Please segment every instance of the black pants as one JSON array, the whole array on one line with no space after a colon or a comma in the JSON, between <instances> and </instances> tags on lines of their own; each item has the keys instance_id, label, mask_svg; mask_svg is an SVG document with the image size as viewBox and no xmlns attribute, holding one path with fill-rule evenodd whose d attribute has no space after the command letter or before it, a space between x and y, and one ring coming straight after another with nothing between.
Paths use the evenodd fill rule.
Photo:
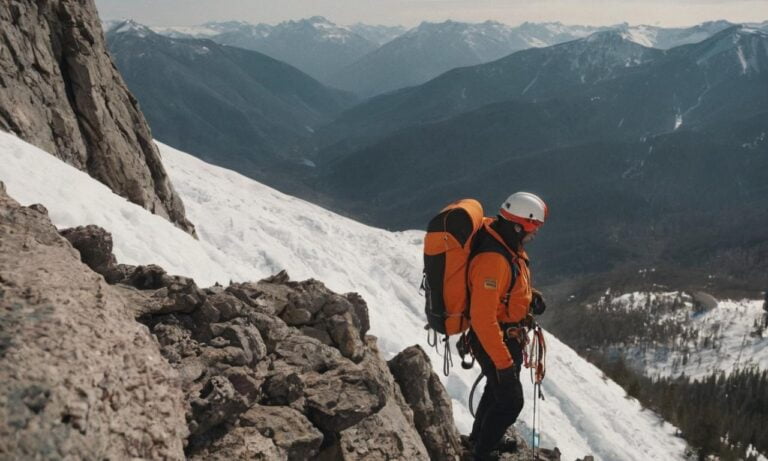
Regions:
<instances>
[{"instance_id":1,"label":"black pants","mask_svg":"<svg viewBox=\"0 0 768 461\"><path fill-rule=\"evenodd\" d=\"M474 332L470 331L469 337L470 347L486 378L486 385L476 413L472 431L470 437L475 443L475 456L481 458L491 452L502 438L506 431L516 420L522 410L524 402L522 386L519 380L503 385L499 383L494 364L481 345ZM505 343L514 361L518 376L521 370L523 358L523 350L519 342L514 339L507 339Z\"/></svg>"}]
</instances>

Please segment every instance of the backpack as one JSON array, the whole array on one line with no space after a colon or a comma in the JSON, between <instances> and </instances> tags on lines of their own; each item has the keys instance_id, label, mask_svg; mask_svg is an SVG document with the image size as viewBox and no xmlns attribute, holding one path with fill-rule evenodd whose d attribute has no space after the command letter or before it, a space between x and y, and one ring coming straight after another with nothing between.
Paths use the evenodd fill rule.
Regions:
<instances>
[{"instance_id":1,"label":"backpack","mask_svg":"<svg viewBox=\"0 0 768 461\"><path fill-rule=\"evenodd\" d=\"M437 334L444 335L444 375L448 375L452 361L448 336L463 334L457 345L463 368L471 368L473 362L465 363L464 358L470 351L465 333L470 326L469 305L468 268L475 250L484 238L475 238L480 234L484 234L486 238L493 239L489 234L480 232L485 223L493 220L483 216L482 205L475 199L464 199L453 202L441 210L439 214L430 220L424 242L424 268L421 288L426 296L425 311L427 320L428 344L437 349ZM490 246L507 258L513 271L516 267L508 254L500 244L494 245L492 240ZM514 279L507 292L508 297L514 283Z\"/></svg>"},{"instance_id":2,"label":"backpack","mask_svg":"<svg viewBox=\"0 0 768 461\"><path fill-rule=\"evenodd\" d=\"M474 237L483 224L484 219L482 205L474 199L464 199L452 203L441 210L439 214L430 220L424 242L424 272L422 284L426 299L425 310L428 327L440 334L448 336L461 333L469 329L467 270Z\"/></svg>"}]
</instances>

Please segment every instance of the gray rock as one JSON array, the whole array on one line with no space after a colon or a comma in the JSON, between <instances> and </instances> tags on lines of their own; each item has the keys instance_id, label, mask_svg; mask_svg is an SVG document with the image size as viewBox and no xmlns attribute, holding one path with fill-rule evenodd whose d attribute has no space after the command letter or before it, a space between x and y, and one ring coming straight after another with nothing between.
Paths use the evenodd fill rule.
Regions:
<instances>
[{"instance_id":1,"label":"gray rock","mask_svg":"<svg viewBox=\"0 0 768 461\"><path fill-rule=\"evenodd\" d=\"M323 330L310 326L304 326L299 330L305 335L314 338L326 345L330 346L334 345L333 341L327 331Z\"/></svg>"},{"instance_id":2,"label":"gray rock","mask_svg":"<svg viewBox=\"0 0 768 461\"><path fill-rule=\"evenodd\" d=\"M413 411L415 425L432 459L453 459L461 454L461 444L458 432L453 422L451 400L445 389L432 369L429 358L420 346L411 346L400 353L389 361L389 367L406 400Z\"/></svg>"},{"instance_id":3,"label":"gray rock","mask_svg":"<svg viewBox=\"0 0 768 461\"><path fill-rule=\"evenodd\" d=\"M384 387L372 376L360 368L351 364L346 364L323 374L313 372L306 375L304 380L307 415L314 425L325 431L340 432L356 424L382 408L386 402Z\"/></svg>"},{"instance_id":4,"label":"gray rock","mask_svg":"<svg viewBox=\"0 0 768 461\"><path fill-rule=\"evenodd\" d=\"M281 340L276 346L274 350L274 355L287 364L304 372L309 371L323 372L337 367L344 362L342 355L335 349L325 345L316 339L294 333Z\"/></svg>"},{"instance_id":5,"label":"gray rock","mask_svg":"<svg viewBox=\"0 0 768 461\"><path fill-rule=\"evenodd\" d=\"M250 322L255 325L261 334L269 353L274 352L278 344L287 337L293 334L293 330L284 323L280 318L259 312L250 312L247 317Z\"/></svg>"},{"instance_id":6,"label":"gray rock","mask_svg":"<svg viewBox=\"0 0 768 461\"><path fill-rule=\"evenodd\" d=\"M300 461L312 459L316 456L323 441L323 434L309 422L305 416L292 408L284 407L255 405L240 416L240 426L257 428L261 434L273 440L276 446L286 451L289 461Z\"/></svg>"},{"instance_id":7,"label":"gray rock","mask_svg":"<svg viewBox=\"0 0 768 461\"><path fill-rule=\"evenodd\" d=\"M304 391L304 384L301 377L290 368L286 367L269 377L265 382L262 388L265 398L264 403L271 405L289 405L303 397Z\"/></svg>"},{"instance_id":8,"label":"gray rock","mask_svg":"<svg viewBox=\"0 0 768 461\"><path fill-rule=\"evenodd\" d=\"M246 361L246 365L262 359L267 353L267 349L256 326L246 324L241 325L230 323L222 324L221 323L211 324L211 331L214 336L222 337L229 341L230 344L243 350Z\"/></svg>"},{"instance_id":9,"label":"gray rock","mask_svg":"<svg viewBox=\"0 0 768 461\"><path fill-rule=\"evenodd\" d=\"M354 321L348 312L344 315L335 315L334 317L327 319L325 323L330 337L343 356L355 362L359 362L363 357L365 353L365 346L360 337L360 330L355 326Z\"/></svg>"},{"instance_id":10,"label":"gray rock","mask_svg":"<svg viewBox=\"0 0 768 461\"><path fill-rule=\"evenodd\" d=\"M43 2L28 0L8 0L0 3L0 76L0 129L11 132L76 167L87 172L119 194L174 223L194 235L194 227L185 217L184 208L165 171L148 126L107 52L99 18L93 1L52 0Z\"/></svg>"},{"instance_id":11,"label":"gray rock","mask_svg":"<svg viewBox=\"0 0 768 461\"><path fill-rule=\"evenodd\" d=\"M184 459L183 446L188 433L183 396L178 375L160 354L157 342L145 327L134 320L124 297L80 261L80 255L56 230L46 215L20 206L0 192L0 359L0 452L14 459ZM11 6L5 1L0 11L7 11ZM4 23L0 35L7 33ZM7 53L5 45L0 54Z\"/></svg>"},{"instance_id":12,"label":"gray rock","mask_svg":"<svg viewBox=\"0 0 768 461\"><path fill-rule=\"evenodd\" d=\"M94 271L103 275L110 273L117 263L116 259L112 253L113 243L111 234L98 226L90 225L61 230L60 234L68 240L74 248L78 250L82 261Z\"/></svg>"},{"instance_id":13,"label":"gray rock","mask_svg":"<svg viewBox=\"0 0 768 461\"><path fill-rule=\"evenodd\" d=\"M196 461L225 461L238 460L271 461L283 460L287 458L285 452L277 447L271 439L263 436L256 427L234 427L221 437L214 440L210 445L191 454L188 459Z\"/></svg>"},{"instance_id":14,"label":"gray rock","mask_svg":"<svg viewBox=\"0 0 768 461\"><path fill-rule=\"evenodd\" d=\"M341 432L338 442L338 450L343 459L399 460L406 461L428 459L429 455L415 427L412 412L384 361L380 358L374 337L367 337L368 350L360 366L383 387L386 398L386 404L382 409L364 419L359 423Z\"/></svg>"},{"instance_id":15,"label":"gray rock","mask_svg":"<svg viewBox=\"0 0 768 461\"><path fill-rule=\"evenodd\" d=\"M222 376L215 376L210 378L200 391L199 396L191 400L191 411L190 432L194 435L198 435L224 422L233 420L248 407L247 399L237 392L230 380Z\"/></svg>"}]
</instances>

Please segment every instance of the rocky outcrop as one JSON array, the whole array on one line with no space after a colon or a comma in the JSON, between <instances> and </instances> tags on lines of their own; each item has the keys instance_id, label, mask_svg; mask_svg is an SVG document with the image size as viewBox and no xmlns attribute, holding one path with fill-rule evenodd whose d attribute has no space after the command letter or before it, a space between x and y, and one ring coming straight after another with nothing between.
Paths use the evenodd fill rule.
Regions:
<instances>
[{"instance_id":1,"label":"rocky outcrop","mask_svg":"<svg viewBox=\"0 0 768 461\"><path fill-rule=\"evenodd\" d=\"M389 361L388 365L406 400L413 410L415 423L421 437L432 459L450 459L461 455L462 449L459 435L453 423L453 417L450 397L432 368L430 360L422 348L418 346L411 346L400 353Z\"/></svg>"},{"instance_id":2,"label":"rocky outcrop","mask_svg":"<svg viewBox=\"0 0 768 461\"><path fill-rule=\"evenodd\" d=\"M317 281L292 282L284 272L255 283L242 283L199 289L191 279L169 275L157 266L134 267L117 264L111 253L111 235L96 226L88 226L60 231L80 253L82 261L109 280L111 288L130 301L127 310L148 327L157 339L159 350L179 376L179 386L185 401L184 413L189 433L185 453L190 459L244 459L409 460L430 458L414 424L412 411L384 361L379 356L374 337L366 335L369 325L366 303L356 294L338 295Z\"/></svg>"},{"instance_id":3,"label":"rocky outcrop","mask_svg":"<svg viewBox=\"0 0 768 461\"><path fill-rule=\"evenodd\" d=\"M43 2L28 0L5 0L0 5L0 129L9 131L91 175L108 186L115 192L167 219L194 235L194 227L185 217L183 204L171 185L145 120L107 53L103 33L93 0L51 0Z\"/></svg>"},{"instance_id":4,"label":"rocky outcrop","mask_svg":"<svg viewBox=\"0 0 768 461\"><path fill-rule=\"evenodd\" d=\"M136 322L130 312L131 300L79 261L78 253L57 232L41 206L21 207L0 189L0 383L0 459L184 459L183 445L188 433L188 425L184 419L185 403L178 372L164 359L147 327Z\"/></svg>"}]
</instances>

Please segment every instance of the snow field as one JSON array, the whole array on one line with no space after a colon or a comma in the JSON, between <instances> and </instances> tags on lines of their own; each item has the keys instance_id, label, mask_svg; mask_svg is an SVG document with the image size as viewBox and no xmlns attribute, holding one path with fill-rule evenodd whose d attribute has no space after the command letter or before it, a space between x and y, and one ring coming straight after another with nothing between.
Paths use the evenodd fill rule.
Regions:
<instances>
[{"instance_id":1,"label":"snow field","mask_svg":"<svg viewBox=\"0 0 768 461\"><path fill-rule=\"evenodd\" d=\"M737 369L754 368L762 370L768 369L768 330L762 331L755 326L763 324L765 313L762 300L719 300L716 308L700 311L695 310L691 295L677 292L659 292L643 293L637 292L620 295L611 301L615 307L627 310L645 310L649 303L671 304L676 297L682 300L682 308L656 316L656 323L671 321L699 332L695 337L687 341L675 340L675 348L662 344L657 344L644 348L630 345L624 348L628 359L649 377L675 377L684 374L692 379L701 378L720 372L728 374ZM707 336L711 340L710 345L704 347L703 342ZM688 350L687 361L683 362L684 348Z\"/></svg>"},{"instance_id":2,"label":"snow field","mask_svg":"<svg viewBox=\"0 0 768 461\"><path fill-rule=\"evenodd\" d=\"M57 227L97 224L112 232L118 261L130 264L159 264L171 273L193 277L202 286L233 281L256 280L285 269L293 279L317 278L337 292L358 291L368 302L373 334L377 336L386 359L412 344L420 344L430 355L434 367L439 374L443 359L426 344L423 315L423 298L417 293L421 277L423 232L411 231L394 233L366 226L282 193L233 172L208 164L158 142L167 171L185 204L189 219L197 226L198 241L166 221L112 193L107 187L46 153L0 131L0 180L4 182L10 195L23 204L43 203ZM682 460L686 443L674 436L674 428L640 406L598 370L552 336L548 334L548 375L544 382L545 401L539 401L543 447L558 446L567 461L590 454L601 460ZM450 377L441 377L452 397L456 422L463 434L469 431L472 420L466 405L469 389L480 370L461 370L456 356ZM530 438L533 388L525 370L522 376L527 402L517 427Z\"/></svg>"}]
</instances>

